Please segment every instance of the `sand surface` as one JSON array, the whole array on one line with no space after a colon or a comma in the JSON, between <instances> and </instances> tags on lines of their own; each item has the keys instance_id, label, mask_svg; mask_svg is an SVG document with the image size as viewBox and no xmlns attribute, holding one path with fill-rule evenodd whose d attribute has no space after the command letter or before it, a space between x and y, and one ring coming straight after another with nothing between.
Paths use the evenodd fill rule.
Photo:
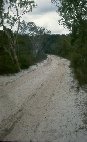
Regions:
<instances>
[{"instance_id":1,"label":"sand surface","mask_svg":"<svg viewBox=\"0 0 87 142\"><path fill-rule=\"evenodd\" d=\"M46 60L33 66L27 70L21 72L12 76L0 76L0 140L7 141L41 142L87 142L87 93L80 89L78 92L77 88L77 84L72 75L71 70L69 67L70 63L69 61L56 56L51 55L50 54Z\"/></svg>"}]
</instances>

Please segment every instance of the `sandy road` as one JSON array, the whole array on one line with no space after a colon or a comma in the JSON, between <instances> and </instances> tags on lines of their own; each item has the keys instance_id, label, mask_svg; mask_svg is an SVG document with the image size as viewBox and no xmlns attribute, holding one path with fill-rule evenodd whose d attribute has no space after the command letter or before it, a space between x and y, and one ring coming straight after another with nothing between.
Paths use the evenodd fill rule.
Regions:
<instances>
[{"instance_id":1,"label":"sandy road","mask_svg":"<svg viewBox=\"0 0 87 142\"><path fill-rule=\"evenodd\" d=\"M69 67L69 61L60 58L55 56L48 56L48 59L41 63L40 63L36 66L34 66L30 69L20 73L14 76L8 77L0 77L0 140L11 141L45 142L87 142L87 131L85 130L86 126L83 122L82 116L83 116L82 103L81 102L87 95L84 91L80 90L80 92L76 92L76 85L71 75L71 71ZM84 109L85 111L85 106Z\"/></svg>"}]
</instances>

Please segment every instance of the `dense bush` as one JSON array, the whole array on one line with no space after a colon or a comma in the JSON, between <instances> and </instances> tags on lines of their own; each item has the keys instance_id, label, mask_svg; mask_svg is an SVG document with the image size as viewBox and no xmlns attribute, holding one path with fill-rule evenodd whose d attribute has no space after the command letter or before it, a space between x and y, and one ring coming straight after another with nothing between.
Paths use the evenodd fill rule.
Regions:
<instances>
[{"instance_id":1,"label":"dense bush","mask_svg":"<svg viewBox=\"0 0 87 142\"><path fill-rule=\"evenodd\" d=\"M71 67L73 67L73 70L75 74L76 79L78 80L80 85L87 84L87 48L85 47L81 48L74 48L72 53L71 51L71 59L70 57L71 63Z\"/></svg>"},{"instance_id":2,"label":"dense bush","mask_svg":"<svg viewBox=\"0 0 87 142\"><path fill-rule=\"evenodd\" d=\"M6 74L18 72L16 65L12 63L12 62L9 56L6 52L3 52L3 54L0 54L0 74Z\"/></svg>"},{"instance_id":3,"label":"dense bush","mask_svg":"<svg viewBox=\"0 0 87 142\"><path fill-rule=\"evenodd\" d=\"M33 50L36 50L32 48L32 44L30 39L28 35L18 35L16 50L16 52L18 59L21 69L26 69L30 66L46 58L46 53L45 55L43 51L39 52L38 52L36 56L33 55ZM3 32L0 32L1 37L0 35L1 42L0 45L0 74L7 74L14 73L18 72L18 69L14 61L13 62L11 56L9 56L9 52L7 52L7 50L10 51L8 50L9 48L9 43L8 45L9 41L8 43L7 38L5 38L5 36Z\"/></svg>"},{"instance_id":4,"label":"dense bush","mask_svg":"<svg viewBox=\"0 0 87 142\"><path fill-rule=\"evenodd\" d=\"M44 45L46 46L45 48L45 52L48 54L54 54L62 57L65 58L69 59L71 62L71 67L74 73L76 79L78 80L80 86L81 85L87 84L87 40L85 40L84 44L81 46L80 47L81 43L80 41L82 41L78 38L74 43L75 44L70 44L72 43L71 36L71 35L66 36L64 35L59 36L61 35L56 36L58 35L52 35L51 37L47 39L48 43L49 44ZM55 38L52 37L54 36Z\"/></svg>"}]
</instances>

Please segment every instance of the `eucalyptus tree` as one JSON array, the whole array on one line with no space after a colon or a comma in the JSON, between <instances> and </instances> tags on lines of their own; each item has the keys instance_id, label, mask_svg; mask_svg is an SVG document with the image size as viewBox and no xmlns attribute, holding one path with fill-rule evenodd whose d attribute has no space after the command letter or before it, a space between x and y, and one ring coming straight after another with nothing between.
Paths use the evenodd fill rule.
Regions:
<instances>
[{"instance_id":1,"label":"eucalyptus tree","mask_svg":"<svg viewBox=\"0 0 87 142\"><path fill-rule=\"evenodd\" d=\"M14 62L17 66L18 70L20 70L20 66L16 52L17 41L17 37L19 32L21 21L23 15L29 12L32 12L32 8L35 7L35 3L34 0L1 0L0 3L0 26L4 32L8 39L9 48L4 47L7 52L8 50L8 52L11 57L11 60L12 58Z\"/></svg>"}]
</instances>

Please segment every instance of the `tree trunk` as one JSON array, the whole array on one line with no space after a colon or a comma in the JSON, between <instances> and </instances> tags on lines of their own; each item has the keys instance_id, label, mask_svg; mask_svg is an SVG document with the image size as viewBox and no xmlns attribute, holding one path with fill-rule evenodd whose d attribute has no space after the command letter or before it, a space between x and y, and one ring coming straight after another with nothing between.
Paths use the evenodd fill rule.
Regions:
<instances>
[{"instance_id":1,"label":"tree trunk","mask_svg":"<svg viewBox=\"0 0 87 142\"><path fill-rule=\"evenodd\" d=\"M14 59L15 64L17 65L18 71L22 70L21 69L20 66L16 52L14 47L11 47Z\"/></svg>"}]
</instances>

